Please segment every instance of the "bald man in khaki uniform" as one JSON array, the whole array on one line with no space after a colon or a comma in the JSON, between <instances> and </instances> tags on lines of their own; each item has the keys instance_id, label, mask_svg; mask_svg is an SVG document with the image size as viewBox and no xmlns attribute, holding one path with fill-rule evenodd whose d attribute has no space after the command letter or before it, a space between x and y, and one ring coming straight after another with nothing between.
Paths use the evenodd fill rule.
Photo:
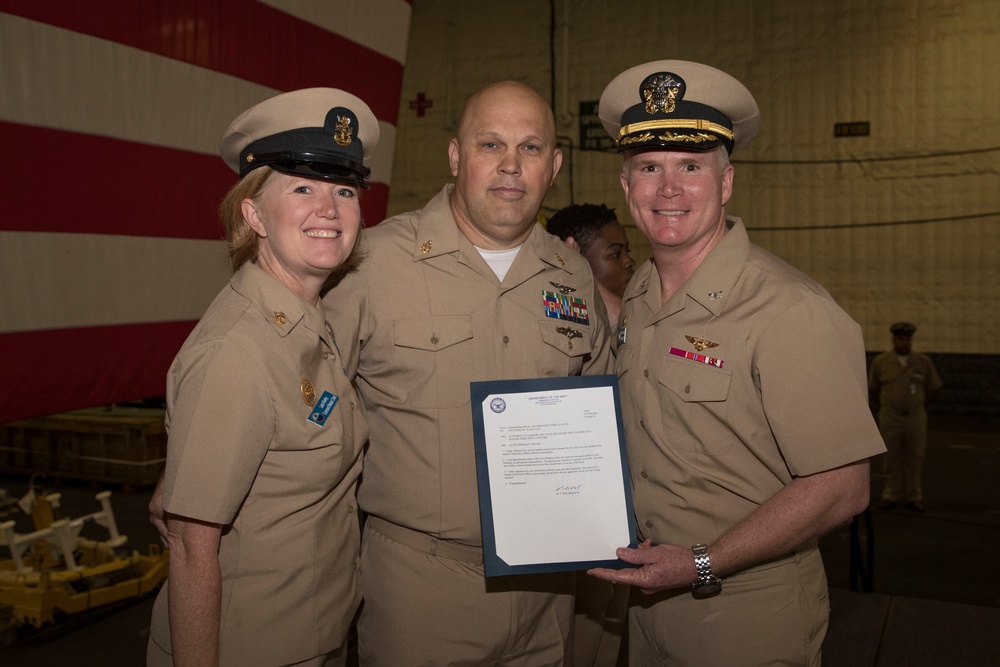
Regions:
<instances>
[{"instance_id":1,"label":"bald man in khaki uniform","mask_svg":"<svg viewBox=\"0 0 1000 667\"><path fill-rule=\"evenodd\" d=\"M642 567L632 570L593 570L596 576L633 585L629 632L630 665L818 665L828 618L826 579L815 539L868 506L869 458L885 450L867 404L861 330L818 283L750 242L742 221L724 214L734 178L728 154L754 137L760 119L754 99L737 80L711 67L682 61L658 61L627 70L608 85L600 104L600 116L625 155L621 178L632 217L652 246L653 258L638 269L625 294L617 357L637 523L645 542L637 549L619 549L619 558Z\"/></svg>"},{"instance_id":2,"label":"bald man in khaki uniform","mask_svg":"<svg viewBox=\"0 0 1000 667\"><path fill-rule=\"evenodd\" d=\"M368 517L361 551L365 601L358 624L361 665L564 665L573 617L573 573L484 578L470 398L470 381L609 373L611 356L605 310L586 261L534 221L540 204L561 163L550 109L535 92L511 81L486 88L469 100L448 154L456 184L444 187L422 210L400 215L364 232L362 265L325 296L341 346L359 347L353 365L372 431L358 501ZM584 310L575 321L546 314L545 299L572 300Z\"/></svg>"}]
</instances>

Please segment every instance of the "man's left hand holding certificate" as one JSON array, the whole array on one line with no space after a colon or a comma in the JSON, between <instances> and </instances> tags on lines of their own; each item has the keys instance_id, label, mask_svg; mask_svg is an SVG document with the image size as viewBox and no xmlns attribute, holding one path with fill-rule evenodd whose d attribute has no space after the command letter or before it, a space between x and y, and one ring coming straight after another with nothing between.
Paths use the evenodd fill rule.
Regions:
<instances>
[{"instance_id":1,"label":"man's left hand holding certificate","mask_svg":"<svg viewBox=\"0 0 1000 667\"><path fill-rule=\"evenodd\" d=\"M617 559L615 549L626 545L636 547L636 532L616 375L472 382L471 393L486 576L577 570L599 567L619 568L631 566Z\"/></svg>"}]
</instances>

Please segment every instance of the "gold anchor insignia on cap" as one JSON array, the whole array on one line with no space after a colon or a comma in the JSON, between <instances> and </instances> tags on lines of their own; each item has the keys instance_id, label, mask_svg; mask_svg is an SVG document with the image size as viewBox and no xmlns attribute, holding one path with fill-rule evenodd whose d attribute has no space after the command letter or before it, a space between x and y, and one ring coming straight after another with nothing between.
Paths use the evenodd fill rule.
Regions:
<instances>
[{"instance_id":1,"label":"gold anchor insignia on cap","mask_svg":"<svg viewBox=\"0 0 1000 667\"><path fill-rule=\"evenodd\" d=\"M316 403L317 395L313 384L309 378L304 376L300 382L300 389L303 400L310 407Z\"/></svg>"},{"instance_id":2,"label":"gold anchor insignia on cap","mask_svg":"<svg viewBox=\"0 0 1000 667\"><path fill-rule=\"evenodd\" d=\"M568 294L577 291L576 288L574 288L551 281L550 280L550 284L558 290L562 294Z\"/></svg>"},{"instance_id":3,"label":"gold anchor insignia on cap","mask_svg":"<svg viewBox=\"0 0 1000 667\"><path fill-rule=\"evenodd\" d=\"M280 325L284 325L287 321L286 317L284 313L280 311L274 311L273 315L274 315L274 322Z\"/></svg>"},{"instance_id":4,"label":"gold anchor insignia on cap","mask_svg":"<svg viewBox=\"0 0 1000 667\"><path fill-rule=\"evenodd\" d=\"M693 344L696 350L700 352L708 348L713 348L718 346L718 343L713 342L701 337L684 336L688 341Z\"/></svg>"},{"instance_id":5,"label":"gold anchor insignia on cap","mask_svg":"<svg viewBox=\"0 0 1000 667\"><path fill-rule=\"evenodd\" d=\"M428 254L430 251L433 245L431 240L427 240L420 246L420 250L422 254Z\"/></svg>"},{"instance_id":6,"label":"gold anchor insignia on cap","mask_svg":"<svg viewBox=\"0 0 1000 667\"><path fill-rule=\"evenodd\" d=\"M680 91L681 84L668 73L659 73L648 80L641 90L642 96L645 103L645 111L650 115L658 112L671 113L675 110L677 97Z\"/></svg>"},{"instance_id":7,"label":"gold anchor insignia on cap","mask_svg":"<svg viewBox=\"0 0 1000 667\"><path fill-rule=\"evenodd\" d=\"M245 160L248 164L253 163L255 159L254 153L250 153L246 156Z\"/></svg>"},{"instance_id":8,"label":"gold anchor insignia on cap","mask_svg":"<svg viewBox=\"0 0 1000 667\"><path fill-rule=\"evenodd\" d=\"M347 146L352 143L352 137L351 118L347 116L341 116L337 115L337 126L333 136L334 140L338 145Z\"/></svg>"},{"instance_id":9,"label":"gold anchor insignia on cap","mask_svg":"<svg viewBox=\"0 0 1000 667\"><path fill-rule=\"evenodd\" d=\"M571 340L574 338L582 338L583 334L578 330L572 329L568 327L558 327L556 330L557 333L564 335Z\"/></svg>"}]
</instances>

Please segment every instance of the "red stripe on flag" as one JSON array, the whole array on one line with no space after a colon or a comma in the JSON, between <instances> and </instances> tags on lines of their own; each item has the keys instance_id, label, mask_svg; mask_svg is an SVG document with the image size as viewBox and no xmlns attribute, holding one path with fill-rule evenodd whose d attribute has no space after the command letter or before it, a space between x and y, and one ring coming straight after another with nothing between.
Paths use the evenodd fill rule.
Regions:
<instances>
[{"instance_id":1,"label":"red stripe on flag","mask_svg":"<svg viewBox=\"0 0 1000 667\"><path fill-rule=\"evenodd\" d=\"M88 233L199 239L222 239L223 235L215 208L238 177L218 157L115 139L52 129L0 122L0 142L9 156L16 156L16 168L9 170L5 198L17 215L5 215L0 222L0 230L13 231ZM74 156L69 165L59 163L65 161L66 156Z\"/></svg>"},{"instance_id":2,"label":"red stripe on flag","mask_svg":"<svg viewBox=\"0 0 1000 667\"><path fill-rule=\"evenodd\" d=\"M0 423L117 402L161 396L165 393L166 374L170 364L196 322L184 321L8 333L0 334L0 366L4 371L0 391Z\"/></svg>"},{"instance_id":3,"label":"red stripe on flag","mask_svg":"<svg viewBox=\"0 0 1000 667\"><path fill-rule=\"evenodd\" d=\"M385 184L378 182L371 182L371 189L362 193L360 202L363 218L364 226L369 227L377 225L385 219L388 204L389 192L389 187Z\"/></svg>"},{"instance_id":4,"label":"red stripe on flag","mask_svg":"<svg viewBox=\"0 0 1000 667\"><path fill-rule=\"evenodd\" d=\"M320 86L342 88L363 99L380 119L396 125L404 65L362 45L260 3L243 0L172 0L168 2L145 0L103 0L99 2L55 2L40 0L0 0L0 10L33 20L127 45L205 68L225 73L283 91ZM363 20L378 20L367 16Z\"/></svg>"},{"instance_id":5,"label":"red stripe on flag","mask_svg":"<svg viewBox=\"0 0 1000 667\"><path fill-rule=\"evenodd\" d=\"M8 211L20 212L0 217L0 230L13 231L112 234L116 235L202 239L222 239L223 231L216 212L218 204L238 178L218 157L198 153L67 131L0 122L0 144L16 166L5 179L5 205ZM372 189L362 194L361 207L367 225L378 224L386 215L388 186L373 182ZM74 156L75 168L58 178L53 156Z\"/></svg>"}]
</instances>

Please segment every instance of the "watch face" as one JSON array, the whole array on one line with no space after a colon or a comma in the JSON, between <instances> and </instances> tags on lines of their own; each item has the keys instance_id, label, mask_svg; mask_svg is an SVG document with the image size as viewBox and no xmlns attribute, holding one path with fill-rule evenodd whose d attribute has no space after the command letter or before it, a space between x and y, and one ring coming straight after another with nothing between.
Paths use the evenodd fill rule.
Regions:
<instances>
[{"instance_id":1,"label":"watch face","mask_svg":"<svg viewBox=\"0 0 1000 667\"><path fill-rule=\"evenodd\" d=\"M721 591L721 583L717 580L702 584L695 584L692 594L697 599L703 599L712 597L719 594Z\"/></svg>"}]
</instances>

